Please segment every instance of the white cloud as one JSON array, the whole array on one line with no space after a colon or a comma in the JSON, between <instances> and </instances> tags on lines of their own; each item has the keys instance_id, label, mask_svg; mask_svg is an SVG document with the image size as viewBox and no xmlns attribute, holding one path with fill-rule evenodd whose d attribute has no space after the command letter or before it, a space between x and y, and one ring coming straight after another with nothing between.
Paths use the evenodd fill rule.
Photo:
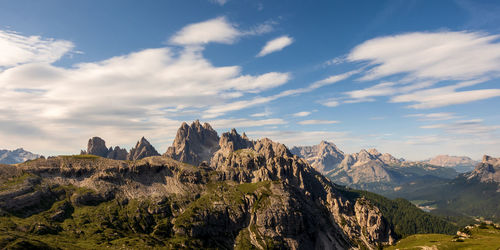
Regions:
<instances>
[{"instance_id":1,"label":"white cloud","mask_svg":"<svg viewBox=\"0 0 500 250\"><path fill-rule=\"evenodd\" d=\"M463 91L456 92L456 90L464 87L468 87L482 82L482 80L475 81L468 81L445 87L416 91L412 93L395 96L391 98L391 102L399 103L400 102L415 102L416 104L409 105L408 107L418 109L423 109L441 107L450 105L466 103L500 96L500 89L486 89Z\"/></svg>"},{"instance_id":2,"label":"white cloud","mask_svg":"<svg viewBox=\"0 0 500 250\"><path fill-rule=\"evenodd\" d=\"M482 119L472 119L470 120L463 120L457 121L450 123L444 123L428 125L421 126L421 128L426 129L442 129L446 132L451 134L466 135L483 136L488 136L497 131L500 130L500 125L485 125Z\"/></svg>"},{"instance_id":3,"label":"white cloud","mask_svg":"<svg viewBox=\"0 0 500 250\"><path fill-rule=\"evenodd\" d=\"M323 105L327 107L336 107L340 105L340 102L338 100L332 99L334 100L329 100L322 102L321 101L321 105Z\"/></svg>"},{"instance_id":4,"label":"white cloud","mask_svg":"<svg viewBox=\"0 0 500 250\"><path fill-rule=\"evenodd\" d=\"M414 117L418 118L419 121L432 121L449 120L458 118L460 118L453 113L440 112L442 113L426 113L428 114L421 113L405 115L405 117Z\"/></svg>"},{"instance_id":5,"label":"white cloud","mask_svg":"<svg viewBox=\"0 0 500 250\"><path fill-rule=\"evenodd\" d=\"M362 89L350 91L343 94L352 99L343 103L361 102L381 96L392 96L390 100L397 103L408 102L412 103L408 107L418 109L426 109L466 103L500 96L500 89L478 89L463 91L458 90L462 88L468 87L500 77L500 50L499 35L491 35L475 32L418 32L371 39L355 47L347 56L347 60L353 62L366 61L363 77L358 79L363 81L376 80L386 77L391 77L391 82L384 82ZM442 85L437 88L431 88L437 84Z\"/></svg>"},{"instance_id":6,"label":"white cloud","mask_svg":"<svg viewBox=\"0 0 500 250\"><path fill-rule=\"evenodd\" d=\"M256 113L249 115L252 117L266 117L272 115L272 112L270 111L266 108L264 112Z\"/></svg>"},{"instance_id":7,"label":"white cloud","mask_svg":"<svg viewBox=\"0 0 500 250\"><path fill-rule=\"evenodd\" d=\"M158 145L165 148L172 138L181 122L173 117L190 115L197 116L212 108L248 94L253 95L286 83L290 77L288 73L270 72L258 75L245 75L239 66L215 67L202 55L202 48L189 46L179 51L166 48L147 49L95 62L77 64L67 68L52 65L50 59L42 62L36 60L23 62L25 64L12 66L0 72L0 139L5 147L11 148L28 145L34 152L49 153L77 153L90 136L102 136L111 145L132 145L136 139L144 135ZM262 124L281 124L278 118L258 121ZM53 57L61 57L56 50ZM243 120L231 120L243 124Z\"/></svg>"},{"instance_id":8,"label":"white cloud","mask_svg":"<svg viewBox=\"0 0 500 250\"><path fill-rule=\"evenodd\" d=\"M306 120L298 122L298 124L303 125L317 125L334 124L339 123L339 121L329 120Z\"/></svg>"},{"instance_id":9,"label":"white cloud","mask_svg":"<svg viewBox=\"0 0 500 250\"><path fill-rule=\"evenodd\" d=\"M229 0L210 0L210 2L217 4L222 6L226 4Z\"/></svg>"},{"instance_id":10,"label":"white cloud","mask_svg":"<svg viewBox=\"0 0 500 250\"><path fill-rule=\"evenodd\" d=\"M293 114L294 117L303 117L307 116L311 114L311 112L303 111L302 112L298 112Z\"/></svg>"},{"instance_id":11,"label":"white cloud","mask_svg":"<svg viewBox=\"0 0 500 250\"><path fill-rule=\"evenodd\" d=\"M253 120L242 118L238 118L240 119L222 119L212 120L208 121L214 129L220 129L241 128L258 127L273 125L282 125L288 123L282 119L269 119Z\"/></svg>"},{"instance_id":12,"label":"white cloud","mask_svg":"<svg viewBox=\"0 0 500 250\"><path fill-rule=\"evenodd\" d=\"M359 71L355 70L349 72L338 75L331 76L323 80L318 81L311 84L307 87L303 88L293 89L286 90L274 95L263 97L259 96L249 100L238 101L216 105L204 112L203 118L214 118L222 115L228 112L239 110L257 105L259 105L273 101L280 98L306 93L327 85L329 85L345 79Z\"/></svg>"},{"instance_id":13,"label":"white cloud","mask_svg":"<svg viewBox=\"0 0 500 250\"><path fill-rule=\"evenodd\" d=\"M10 67L26 63L32 63L36 62L43 63L51 63L57 61L65 54L71 51L74 47L73 43L65 40L45 39L38 36L25 36L9 31L4 31L0 30L0 51L2 51L2 55L0 57L0 70L4 67Z\"/></svg>"},{"instance_id":14,"label":"white cloud","mask_svg":"<svg viewBox=\"0 0 500 250\"><path fill-rule=\"evenodd\" d=\"M336 57L325 62L324 64L325 66L338 65L343 63L346 62L346 56L339 56L341 57Z\"/></svg>"},{"instance_id":15,"label":"white cloud","mask_svg":"<svg viewBox=\"0 0 500 250\"><path fill-rule=\"evenodd\" d=\"M467 32L441 32L427 33L417 32L393 36L371 39L354 48L347 58L351 61L367 61L374 67L361 79L370 80L401 73L408 73L410 78L416 78L446 80L466 80L484 76L488 74L498 75L500 71L500 43L497 42L499 35L489 35L481 33Z\"/></svg>"},{"instance_id":16,"label":"white cloud","mask_svg":"<svg viewBox=\"0 0 500 250\"><path fill-rule=\"evenodd\" d=\"M284 48L292 44L294 40L291 37L287 36L282 36L267 42L266 44L258 54L257 57L261 57L277 51L281 51Z\"/></svg>"},{"instance_id":17,"label":"white cloud","mask_svg":"<svg viewBox=\"0 0 500 250\"><path fill-rule=\"evenodd\" d=\"M242 34L234 25L227 21L226 17L219 17L213 19L202 22L191 24L183 28L173 36L170 40L171 44L184 45L199 45L206 44L212 42L230 44L234 43Z\"/></svg>"}]
</instances>

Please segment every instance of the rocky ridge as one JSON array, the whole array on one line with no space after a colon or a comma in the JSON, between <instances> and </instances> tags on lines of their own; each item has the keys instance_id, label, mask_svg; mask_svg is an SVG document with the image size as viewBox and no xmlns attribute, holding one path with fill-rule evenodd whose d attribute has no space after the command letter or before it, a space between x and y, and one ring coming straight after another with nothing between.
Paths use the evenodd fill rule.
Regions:
<instances>
[{"instance_id":1,"label":"rocky ridge","mask_svg":"<svg viewBox=\"0 0 500 250\"><path fill-rule=\"evenodd\" d=\"M475 161L468 157L464 156L455 156L443 155L439 155L425 161L423 161L436 166L446 167L450 167L456 169L458 173L459 172L463 173L464 172L468 172L473 170L475 165L476 165L480 162Z\"/></svg>"},{"instance_id":2,"label":"rocky ridge","mask_svg":"<svg viewBox=\"0 0 500 250\"><path fill-rule=\"evenodd\" d=\"M110 234L102 234L110 242L121 234L120 230L130 230L167 247L187 247L254 248L323 249L374 248L379 244L392 244L395 239L392 227L379 209L364 198L353 198L312 168L306 161L293 154L283 145L265 138L253 141L233 130L222 135L216 146L209 142L214 135L202 135L211 127L194 125L195 130L189 130L184 123L179 134L205 142L203 147L193 148L191 139L177 137L173 147L182 145L184 150L175 150L175 155L189 161L201 161L199 166L188 165L164 156L154 156L132 161L118 161L90 155L52 157L47 159L40 159L9 168L9 178L1 183L0 201L9 201L0 203L0 214L14 215L26 217L34 216L40 222L35 229L18 222L13 227L27 235L34 233L45 234L51 237L78 234L73 228L86 228L95 224L110 230ZM92 211L116 209L117 213L103 212L83 220L78 219L88 206L93 206ZM113 223L123 219L128 220L127 229ZM120 215L122 208L136 213ZM52 199L53 203L49 206L43 205ZM201 151L201 156L193 154ZM139 141L137 149L141 149Z\"/></svg>"}]
</instances>

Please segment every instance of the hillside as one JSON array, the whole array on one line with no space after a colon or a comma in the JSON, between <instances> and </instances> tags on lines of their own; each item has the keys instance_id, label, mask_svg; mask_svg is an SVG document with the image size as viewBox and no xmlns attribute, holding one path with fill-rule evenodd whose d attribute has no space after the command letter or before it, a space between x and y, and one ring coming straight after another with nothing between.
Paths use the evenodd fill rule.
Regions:
<instances>
[{"instance_id":1,"label":"hillside","mask_svg":"<svg viewBox=\"0 0 500 250\"><path fill-rule=\"evenodd\" d=\"M483 225L470 226L467 230L468 234L461 233L462 237L457 235L456 236L437 234L419 234L410 236L402 240L395 245L387 248L388 249L479 249L477 250L486 249L496 249L500 248L500 228L493 225Z\"/></svg>"},{"instance_id":2,"label":"hillside","mask_svg":"<svg viewBox=\"0 0 500 250\"><path fill-rule=\"evenodd\" d=\"M438 180L427 182L415 183L414 185L408 184L400 186L397 191L384 193L390 197L403 197L410 200L420 201L434 213L442 215L450 215L483 217L500 223L500 183L498 176L500 164L499 158L484 156L482 162L478 164L472 172L461 174L457 178L447 181Z\"/></svg>"}]
</instances>

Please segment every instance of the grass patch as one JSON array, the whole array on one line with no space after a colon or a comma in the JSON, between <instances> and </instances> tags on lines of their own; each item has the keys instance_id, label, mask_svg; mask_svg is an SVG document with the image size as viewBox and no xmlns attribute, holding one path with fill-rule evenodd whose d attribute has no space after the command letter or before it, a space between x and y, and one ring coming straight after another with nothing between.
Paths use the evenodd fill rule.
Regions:
<instances>
[{"instance_id":1,"label":"grass patch","mask_svg":"<svg viewBox=\"0 0 500 250\"><path fill-rule=\"evenodd\" d=\"M454 236L439 234L418 234L409 236L403 239L393 246L388 247L387 249L423 249L423 247L435 247L438 249L476 249L480 250L485 249L498 249L500 246L500 230L496 229L489 225L485 228L476 227L470 230L471 232L471 237L461 240L454 240Z\"/></svg>"}]
</instances>

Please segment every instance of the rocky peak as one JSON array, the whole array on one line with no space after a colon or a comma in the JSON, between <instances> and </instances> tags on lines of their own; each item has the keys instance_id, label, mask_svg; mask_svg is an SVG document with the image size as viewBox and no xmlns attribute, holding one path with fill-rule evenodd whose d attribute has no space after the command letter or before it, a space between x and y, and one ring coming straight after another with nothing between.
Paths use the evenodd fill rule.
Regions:
<instances>
[{"instance_id":1,"label":"rocky peak","mask_svg":"<svg viewBox=\"0 0 500 250\"><path fill-rule=\"evenodd\" d=\"M103 157L105 157L107 156L109 151L107 147L106 146L105 142L102 138L98 137L92 137L88 142L87 149L86 153L88 154L95 155Z\"/></svg>"},{"instance_id":2,"label":"rocky peak","mask_svg":"<svg viewBox=\"0 0 500 250\"><path fill-rule=\"evenodd\" d=\"M376 159L376 156L373 155L368 152L367 150L363 149L356 155L356 158L359 163L360 162L368 162L368 161Z\"/></svg>"},{"instance_id":3,"label":"rocky peak","mask_svg":"<svg viewBox=\"0 0 500 250\"><path fill-rule=\"evenodd\" d=\"M143 137L137 142L135 147L131 149L127 157L128 160L138 160L147 157L154 156L158 156L160 155L152 145Z\"/></svg>"},{"instance_id":4,"label":"rocky peak","mask_svg":"<svg viewBox=\"0 0 500 250\"><path fill-rule=\"evenodd\" d=\"M126 160L127 158L127 150L123 148L123 149L118 146L115 146L115 148L110 147L108 151L108 153L107 158L111 159L120 160Z\"/></svg>"},{"instance_id":5,"label":"rocky peak","mask_svg":"<svg viewBox=\"0 0 500 250\"><path fill-rule=\"evenodd\" d=\"M317 170L323 173L326 173L334 169L344 158L344 153L333 143L325 141L321 141L318 145L293 147L290 151L294 154L305 159Z\"/></svg>"},{"instance_id":6,"label":"rocky peak","mask_svg":"<svg viewBox=\"0 0 500 250\"><path fill-rule=\"evenodd\" d=\"M184 122L178 130L172 146L168 148L167 152L164 155L179 161L194 165L198 165L204 161L209 162L214 153L219 149L219 138L216 131L207 123L201 124L198 119L190 125Z\"/></svg>"},{"instance_id":7,"label":"rocky peak","mask_svg":"<svg viewBox=\"0 0 500 250\"><path fill-rule=\"evenodd\" d=\"M481 163L478 164L472 172L465 175L467 179L477 179L482 182L496 182L500 184L500 158L496 158L486 155L484 155Z\"/></svg>"},{"instance_id":8,"label":"rocky peak","mask_svg":"<svg viewBox=\"0 0 500 250\"><path fill-rule=\"evenodd\" d=\"M247 136L243 132L243 136L240 136L234 127L230 132L223 133L219 141L219 145L221 150L228 151L235 151L240 149L249 148L253 146L253 142L249 140Z\"/></svg>"},{"instance_id":9,"label":"rocky peak","mask_svg":"<svg viewBox=\"0 0 500 250\"><path fill-rule=\"evenodd\" d=\"M371 148L367 150L367 152L374 156L378 156L382 154L378 152L379 151L374 148Z\"/></svg>"},{"instance_id":10,"label":"rocky peak","mask_svg":"<svg viewBox=\"0 0 500 250\"><path fill-rule=\"evenodd\" d=\"M484 155L482 161L482 163L494 165L499 165L500 163L500 158L494 158L490 156L486 155Z\"/></svg>"}]
</instances>

